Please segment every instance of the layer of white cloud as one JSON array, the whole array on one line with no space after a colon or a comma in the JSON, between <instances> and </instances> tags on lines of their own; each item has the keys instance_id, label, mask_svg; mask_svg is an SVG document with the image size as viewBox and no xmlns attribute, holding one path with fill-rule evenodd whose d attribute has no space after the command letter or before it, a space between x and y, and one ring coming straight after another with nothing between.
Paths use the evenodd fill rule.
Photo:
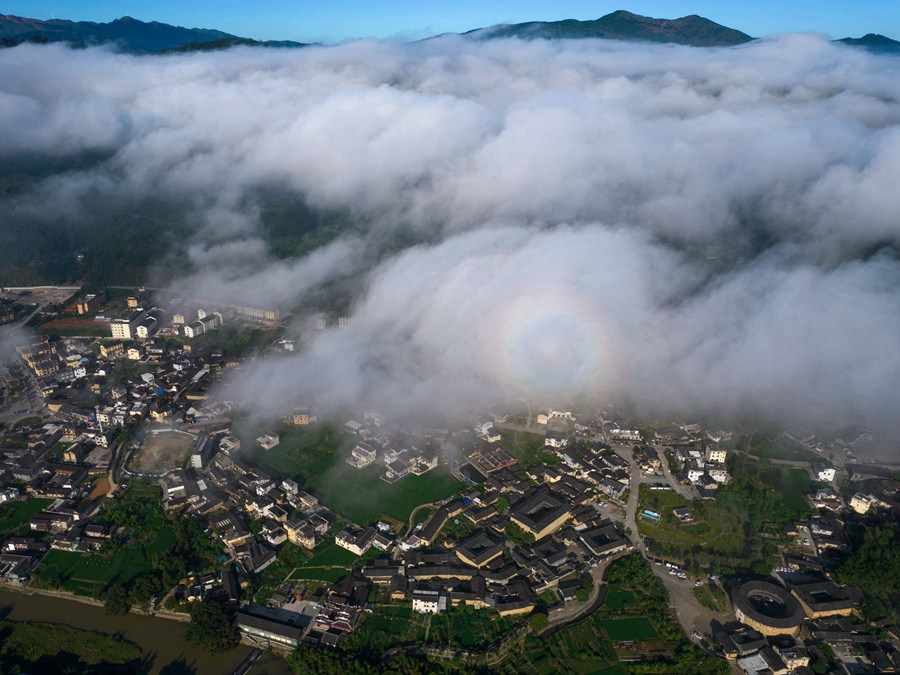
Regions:
<instances>
[{"instance_id":1,"label":"layer of white cloud","mask_svg":"<svg viewBox=\"0 0 900 675\"><path fill-rule=\"evenodd\" d=\"M370 42L301 50L236 49L221 53L136 58L95 49L25 46L0 52L0 156L108 153L110 158L92 168L51 177L38 186L29 203L48 213L72 213L87 195L169 196L190 205L197 224L185 246L192 269L178 285L209 297L257 298L288 308L320 284L354 275L361 281L351 328L318 335L293 358L248 369L240 385L265 406L322 392L347 405L372 405L399 411L452 410L501 398L556 399L577 394L627 398L649 411L763 415L784 420L885 422L900 405L900 268L896 255L900 237L900 85L896 59L830 43L819 36L791 35L715 50L597 41L469 42L449 37L410 45ZM272 261L256 229L259 189L279 189L301 197L314 208L351 213L365 227L300 260ZM387 255L393 233L402 231L421 243L409 251Z\"/></svg>"}]
</instances>

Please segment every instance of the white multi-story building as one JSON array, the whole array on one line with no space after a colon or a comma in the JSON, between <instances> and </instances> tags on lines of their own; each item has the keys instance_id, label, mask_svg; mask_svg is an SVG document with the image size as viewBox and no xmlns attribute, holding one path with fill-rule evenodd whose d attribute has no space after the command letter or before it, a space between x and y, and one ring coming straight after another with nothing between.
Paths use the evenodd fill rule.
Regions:
<instances>
[{"instance_id":1,"label":"white multi-story building","mask_svg":"<svg viewBox=\"0 0 900 675\"><path fill-rule=\"evenodd\" d=\"M728 473L726 467L723 465L715 465L707 464L705 468L710 477L717 482L726 482L728 479Z\"/></svg>"},{"instance_id":2,"label":"white multi-story building","mask_svg":"<svg viewBox=\"0 0 900 675\"><path fill-rule=\"evenodd\" d=\"M351 452L351 456L346 461L357 468L363 468L369 465L375 461L377 457L377 449L368 443L364 442L358 442Z\"/></svg>"},{"instance_id":3,"label":"white multi-story building","mask_svg":"<svg viewBox=\"0 0 900 675\"><path fill-rule=\"evenodd\" d=\"M817 480L825 482L831 482L834 480L836 472L834 467L831 467L825 464L818 463L814 463L812 468Z\"/></svg>"},{"instance_id":4,"label":"white multi-story building","mask_svg":"<svg viewBox=\"0 0 900 675\"><path fill-rule=\"evenodd\" d=\"M874 496L857 493L853 495L849 504L850 508L857 513L864 514L875 504L879 501Z\"/></svg>"},{"instance_id":5,"label":"white multi-story building","mask_svg":"<svg viewBox=\"0 0 900 675\"><path fill-rule=\"evenodd\" d=\"M131 322L126 319L114 319L109 322L109 324L112 338L130 340L132 337L132 329Z\"/></svg>"},{"instance_id":6,"label":"white multi-story building","mask_svg":"<svg viewBox=\"0 0 900 675\"><path fill-rule=\"evenodd\" d=\"M689 481L693 483L697 482L705 473L704 468L700 467L688 467L687 470L687 476Z\"/></svg>"},{"instance_id":7,"label":"white multi-story building","mask_svg":"<svg viewBox=\"0 0 900 675\"><path fill-rule=\"evenodd\" d=\"M626 441L641 442L641 435L639 430L635 429L628 429L616 428L614 429L610 429L609 434L611 439L617 441Z\"/></svg>"},{"instance_id":8,"label":"white multi-story building","mask_svg":"<svg viewBox=\"0 0 900 675\"><path fill-rule=\"evenodd\" d=\"M221 315L214 313L197 320L204 326L205 332L211 331L221 326L222 322Z\"/></svg>"},{"instance_id":9,"label":"white multi-story building","mask_svg":"<svg viewBox=\"0 0 900 675\"><path fill-rule=\"evenodd\" d=\"M421 613L431 613L435 614L446 610L446 596L442 596L438 591L424 589L420 590L416 589L412 594L412 607L414 611Z\"/></svg>"},{"instance_id":10,"label":"white multi-story building","mask_svg":"<svg viewBox=\"0 0 900 675\"><path fill-rule=\"evenodd\" d=\"M267 433L262 436L256 439L256 442L262 447L267 450L269 450L277 446L280 442L280 438L277 434L273 433Z\"/></svg>"},{"instance_id":11,"label":"white multi-story building","mask_svg":"<svg viewBox=\"0 0 900 675\"><path fill-rule=\"evenodd\" d=\"M707 462L719 464L724 464L727 457L727 451L719 446L715 445L707 445L705 457Z\"/></svg>"},{"instance_id":12,"label":"white multi-story building","mask_svg":"<svg viewBox=\"0 0 900 675\"><path fill-rule=\"evenodd\" d=\"M184 335L189 338L193 338L205 333L205 327L201 321L197 320L189 324L185 324L183 328Z\"/></svg>"},{"instance_id":13,"label":"white multi-story building","mask_svg":"<svg viewBox=\"0 0 900 675\"><path fill-rule=\"evenodd\" d=\"M151 317L149 317L139 323L135 330L136 336L140 339L147 339L156 333L158 329L158 323L156 319Z\"/></svg>"},{"instance_id":14,"label":"white multi-story building","mask_svg":"<svg viewBox=\"0 0 900 675\"><path fill-rule=\"evenodd\" d=\"M548 447L560 448L567 444L567 437L565 433L558 431L552 430L547 432L544 445Z\"/></svg>"}]
</instances>

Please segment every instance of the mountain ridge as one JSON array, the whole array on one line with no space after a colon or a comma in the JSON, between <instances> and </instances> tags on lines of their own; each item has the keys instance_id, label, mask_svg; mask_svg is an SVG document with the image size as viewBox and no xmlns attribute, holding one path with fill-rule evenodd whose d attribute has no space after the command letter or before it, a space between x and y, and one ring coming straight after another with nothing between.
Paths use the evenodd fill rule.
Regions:
<instances>
[{"instance_id":1,"label":"mountain ridge","mask_svg":"<svg viewBox=\"0 0 900 675\"><path fill-rule=\"evenodd\" d=\"M869 33L859 38L853 38L847 37L835 41L851 46L861 47L874 52L900 53L900 41L895 40L880 34Z\"/></svg>"},{"instance_id":2,"label":"mountain ridge","mask_svg":"<svg viewBox=\"0 0 900 675\"><path fill-rule=\"evenodd\" d=\"M61 19L47 20L0 14L0 47L14 47L24 43L43 44L50 42L63 42L75 47L109 45L126 52L172 54L202 51L224 50L235 46L300 48L311 44L286 40L259 41L214 29L181 27L155 21L146 22L126 15L107 23ZM465 39L486 40L509 38L558 40L591 38L680 44L697 47L714 47L735 46L755 40L750 35L694 14L674 19L657 19L619 10L593 20L535 21L511 24L501 24L474 29L461 34ZM900 42L873 32L859 38L845 37L835 42L877 53L900 53Z\"/></svg>"},{"instance_id":3,"label":"mountain ridge","mask_svg":"<svg viewBox=\"0 0 900 675\"><path fill-rule=\"evenodd\" d=\"M128 51L143 52L158 51L190 42L202 42L224 38L237 37L219 30L200 28L187 28L156 22L144 22L127 16L105 23L56 19L45 20L9 15L0 15L0 38L24 41L30 38L43 38L52 42L69 42L79 46L87 46L103 44L115 44Z\"/></svg>"},{"instance_id":4,"label":"mountain ridge","mask_svg":"<svg viewBox=\"0 0 900 675\"><path fill-rule=\"evenodd\" d=\"M594 20L585 21L572 19L557 21L539 21L491 26L466 32L462 35L477 39L493 39L515 37L526 39L578 39L593 38L671 43L700 47L736 46L755 39L745 33L722 25L697 15L690 15L676 19L658 19L639 15L623 10L618 10Z\"/></svg>"}]
</instances>

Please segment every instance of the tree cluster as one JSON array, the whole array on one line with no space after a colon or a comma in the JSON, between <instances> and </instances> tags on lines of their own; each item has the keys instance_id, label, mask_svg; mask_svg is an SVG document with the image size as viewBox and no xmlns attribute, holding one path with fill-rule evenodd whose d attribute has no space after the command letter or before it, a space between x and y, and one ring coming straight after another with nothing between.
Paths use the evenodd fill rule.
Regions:
<instances>
[{"instance_id":1,"label":"tree cluster","mask_svg":"<svg viewBox=\"0 0 900 675\"><path fill-rule=\"evenodd\" d=\"M889 616L895 621L900 621L900 533L894 525L885 524L868 530L864 536L862 545L852 553L836 572L835 577L839 582L857 587L863 591L864 595L861 607L867 618L873 619Z\"/></svg>"},{"instance_id":2,"label":"tree cluster","mask_svg":"<svg viewBox=\"0 0 900 675\"><path fill-rule=\"evenodd\" d=\"M240 638L239 633L234 624L234 614L222 603L213 601L195 602L191 609L191 620L184 637L192 644L203 649L213 655L225 652L238 645Z\"/></svg>"}]
</instances>

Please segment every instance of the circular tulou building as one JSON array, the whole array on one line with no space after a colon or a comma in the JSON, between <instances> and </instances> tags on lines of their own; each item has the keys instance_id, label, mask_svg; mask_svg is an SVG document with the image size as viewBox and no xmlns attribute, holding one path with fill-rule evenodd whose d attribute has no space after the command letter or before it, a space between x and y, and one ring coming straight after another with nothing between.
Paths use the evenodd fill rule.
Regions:
<instances>
[{"instance_id":1,"label":"circular tulou building","mask_svg":"<svg viewBox=\"0 0 900 675\"><path fill-rule=\"evenodd\" d=\"M755 629L764 635L786 634L797 635L805 616L804 610L796 598L781 586L765 581L748 581L736 588L731 595L737 619Z\"/></svg>"}]
</instances>

